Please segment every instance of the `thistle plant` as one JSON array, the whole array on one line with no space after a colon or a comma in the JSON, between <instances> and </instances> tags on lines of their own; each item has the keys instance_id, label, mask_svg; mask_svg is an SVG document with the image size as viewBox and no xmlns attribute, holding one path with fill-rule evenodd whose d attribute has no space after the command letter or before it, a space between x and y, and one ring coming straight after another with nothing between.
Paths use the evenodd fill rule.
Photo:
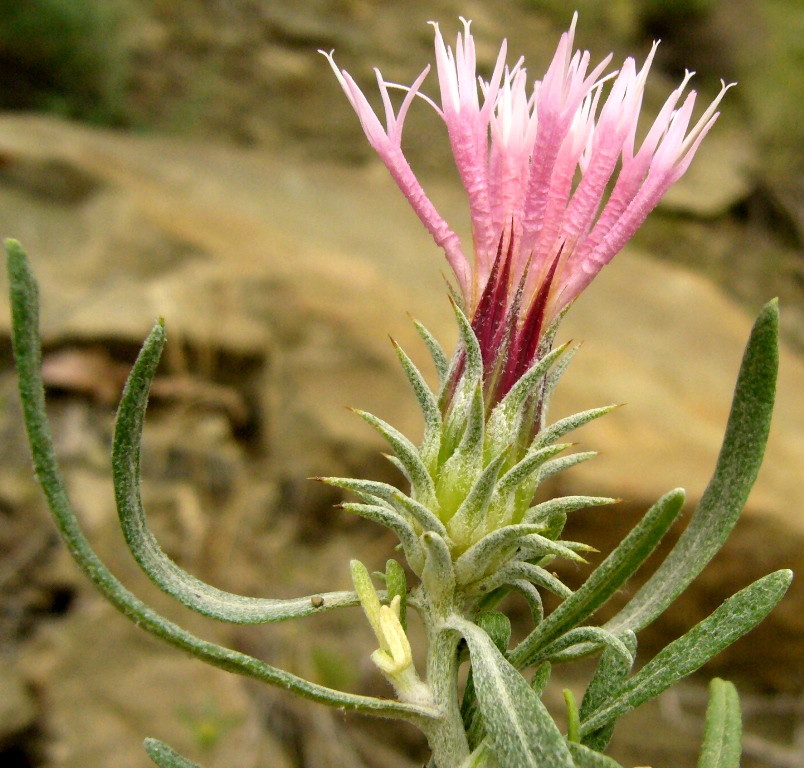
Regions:
<instances>
[{"instance_id":1,"label":"thistle plant","mask_svg":"<svg viewBox=\"0 0 804 768\"><path fill-rule=\"evenodd\" d=\"M355 591L329 592L289 600L259 599L230 594L198 580L166 556L148 527L139 489L140 443L149 391L166 340L162 321L155 324L131 372L118 410L112 459L117 505L124 537L139 566L163 591L206 617L238 624L272 623L360 605L378 644L371 659L390 685L388 699L357 695L314 684L247 655L201 640L145 606L110 573L86 541L66 495L45 418L36 284L21 245L8 241L14 348L24 412L36 472L59 530L78 564L112 604L148 632L212 665L277 686L327 706L411 722L427 736L434 767L617 768L605 754L618 718L696 670L762 620L786 592L793 575L780 570L743 589L633 673L638 633L664 612L720 549L735 524L758 472L769 430L776 381L778 320L775 301L761 311L746 347L724 440L712 479L674 549L617 614L601 625L595 614L647 560L685 505L684 490L673 489L655 503L626 538L572 592L549 567L557 557L584 565L592 547L562 537L569 513L615 502L604 497L566 496L535 503L536 490L546 479L593 456L561 441L569 432L610 412L614 406L597 407L550 423L549 400L578 347L554 344L559 322L575 298L616 254L685 169L718 116L716 109L727 85L690 128L696 93L683 97L689 74L668 99L637 148L636 135L642 97L655 46L640 70L630 57L616 73L604 74L611 57L590 70L590 54L573 51L574 19L545 75L528 94L524 62L507 67L504 42L489 82L476 77L474 41L467 21L453 53L434 25L440 104L422 94L427 67L409 88L388 83L377 73L386 119L384 128L354 80L325 53L376 152L446 256L458 282L450 298L459 332L458 349L449 357L422 324L415 325L432 358L439 385L434 391L403 349L395 349L424 417L424 435L418 447L389 424L365 412L356 412L385 438L394 452L389 458L407 480L404 490L382 482L345 478L316 478L351 494L343 509L390 529L399 540L400 559L389 559L384 573L372 574L356 559L349 565ZM430 202L400 148L403 122L415 97L424 98L443 118L468 197L473 225L474 257L470 263L458 238ZM740 754L740 714L735 686L716 679L712 684L700 768L736 768ZM565 690L569 731L563 735L541 700L553 666L588 657L600 657L580 704ZM533 629L512 648L510 620L498 607L509 593L520 595L529 608ZM162 743L146 739L147 752L160 767L193 765ZM409 612L419 614L427 645L415 655L406 630ZM557 595L559 606L545 614L542 593ZM406 92L396 112L389 95L391 86ZM461 667L469 667L466 685L459 685Z\"/></svg>"}]
</instances>

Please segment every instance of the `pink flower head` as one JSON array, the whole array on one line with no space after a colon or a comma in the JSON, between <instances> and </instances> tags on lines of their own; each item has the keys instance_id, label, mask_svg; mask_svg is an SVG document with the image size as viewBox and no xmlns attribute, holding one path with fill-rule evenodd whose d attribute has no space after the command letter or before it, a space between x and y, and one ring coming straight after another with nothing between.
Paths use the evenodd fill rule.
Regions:
<instances>
[{"instance_id":1,"label":"pink flower head","mask_svg":"<svg viewBox=\"0 0 804 768\"><path fill-rule=\"evenodd\" d=\"M413 83L395 115L388 92L389 84L376 72L387 120L384 128L361 91L347 72L338 70L331 53L327 57L368 138L452 266L482 351L487 375L494 378L494 400L500 399L536 360L545 330L622 248L673 183L683 175L703 139L719 115L716 108L729 86L725 86L693 127L689 128L696 96L692 90L678 107L691 72L670 96L639 147L635 147L637 126L647 75L656 50L656 43L639 71L633 58L626 59L619 71L604 76L611 56L590 70L590 53L573 50L576 15L569 30L563 34L547 73L529 89L522 58L511 68L505 65L506 41L502 44L491 78L486 82L477 76L474 40L467 20L453 50L445 44L438 25L434 23L436 60L441 106L419 92L429 67ZM456 235L437 212L414 175L401 150L402 124L412 101L418 94L430 103L445 122L457 168L468 195L474 238L474 260L471 266ZM616 171L610 195L603 200Z\"/></svg>"}]
</instances>

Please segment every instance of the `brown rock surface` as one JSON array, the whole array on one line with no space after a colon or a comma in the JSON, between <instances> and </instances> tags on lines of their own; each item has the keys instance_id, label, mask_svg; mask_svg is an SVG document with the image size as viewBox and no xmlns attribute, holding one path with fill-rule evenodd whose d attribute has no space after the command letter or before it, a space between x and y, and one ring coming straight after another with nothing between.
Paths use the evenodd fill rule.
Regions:
<instances>
[{"instance_id":1,"label":"brown rock surface","mask_svg":"<svg viewBox=\"0 0 804 768\"><path fill-rule=\"evenodd\" d=\"M270 765L282 768L292 765L264 729L240 678L194 662L121 622L114 608L92 595L67 619L41 627L34 642L27 644L20 667L30 682L39 689L47 716L44 721L47 765L68 768L111 764L145 768L152 765L141 746L142 734L164 739L181 752L207 765L234 768Z\"/></svg>"}]
</instances>

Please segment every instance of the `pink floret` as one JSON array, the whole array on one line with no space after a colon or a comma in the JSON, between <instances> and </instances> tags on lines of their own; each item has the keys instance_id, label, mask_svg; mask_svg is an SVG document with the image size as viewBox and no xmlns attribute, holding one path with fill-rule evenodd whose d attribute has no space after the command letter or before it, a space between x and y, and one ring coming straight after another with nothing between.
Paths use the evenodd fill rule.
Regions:
<instances>
[{"instance_id":1,"label":"pink floret","mask_svg":"<svg viewBox=\"0 0 804 768\"><path fill-rule=\"evenodd\" d=\"M420 93L429 65L407 90L399 112L395 115L385 80L376 72L386 117L384 127L351 76L337 68L331 53L326 55L369 140L452 267L474 326L482 331L484 358L499 369L498 354L522 354L529 358L505 362L505 371L526 371L544 330L618 253L669 189L686 171L698 147L718 117L717 106L730 86L724 84L718 96L689 131L696 95L692 90L678 107L692 73L671 94L636 152L635 139L646 79L656 51L656 43L640 70L630 57L618 71L605 75L611 55L590 71L590 53L573 51L576 17L562 37L546 74L529 89L522 58L510 69L506 64L506 41L502 44L489 82L477 77L475 43L466 19L454 50L444 42L438 25L433 22L440 105ZM444 120L458 171L467 193L473 228L474 258L470 265L455 234L430 202L401 151L401 137L404 118L416 95L430 103Z\"/></svg>"}]
</instances>

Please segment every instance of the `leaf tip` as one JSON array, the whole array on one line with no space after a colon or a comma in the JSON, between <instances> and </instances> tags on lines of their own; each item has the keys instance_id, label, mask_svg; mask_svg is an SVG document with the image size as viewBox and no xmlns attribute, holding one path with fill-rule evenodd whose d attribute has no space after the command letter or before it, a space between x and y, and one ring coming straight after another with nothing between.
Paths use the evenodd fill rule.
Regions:
<instances>
[{"instance_id":1,"label":"leaf tip","mask_svg":"<svg viewBox=\"0 0 804 768\"><path fill-rule=\"evenodd\" d=\"M789 587L792 582L794 577L794 572L790 569L782 569L777 572L780 580L785 584L785 588Z\"/></svg>"},{"instance_id":2,"label":"leaf tip","mask_svg":"<svg viewBox=\"0 0 804 768\"><path fill-rule=\"evenodd\" d=\"M24 250L20 242L13 238L6 238L4 241L5 248L9 253L13 251L20 252Z\"/></svg>"},{"instance_id":3,"label":"leaf tip","mask_svg":"<svg viewBox=\"0 0 804 768\"><path fill-rule=\"evenodd\" d=\"M28 268L28 257L21 243L15 239L8 238L4 241L7 257L7 263L10 270L15 268L24 270Z\"/></svg>"},{"instance_id":4,"label":"leaf tip","mask_svg":"<svg viewBox=\"0 0 804 768\"><path fill-rule=\"evenodd\" d=\"M666 496L667 500L683 505L686 500L686 492L684 488L678 487L667 493Z\"/></svg>"}]
</instances>

